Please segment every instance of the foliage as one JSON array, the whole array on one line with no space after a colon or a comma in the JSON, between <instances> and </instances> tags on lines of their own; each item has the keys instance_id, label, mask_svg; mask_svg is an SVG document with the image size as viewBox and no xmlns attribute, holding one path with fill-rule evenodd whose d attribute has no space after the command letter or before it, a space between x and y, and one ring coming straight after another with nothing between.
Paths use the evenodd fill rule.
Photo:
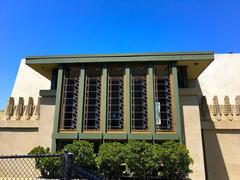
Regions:
<instances>
[{"instance_id":1,"label":"foliage","mask_svg":"<svg viewBox=\"0 0 240 180\"><path fill-rule=\"evenodd\" d=\"M100 172L101 173L105 176L111 178L116 179L116 178L121 176L123 170L121 168L121 164L124 163L124 157L123 155L124 145L118 142L112 142L114 143L110 143L102 144L100 147L98 157L96 158L96 162Z\"/></svg>"},{"instance_id":2,"label":"foliage","mask_svg":"<svg viewBox=\"0 0 240 180\"><path fill-rule=\"evenodd\" d=\"M152 174L154 170L157 170L160 163L157 161L160 159L156 158L158 155L158 153L161 153L161 149L160 146L154 145L156 146L152 146L151 144L144 141L130 141L127 145L126 143L125 152L125 161L127 165L131 172L132 172L136 175L145 179L148 175Z\"/></svg>"},{"instance_id":3,"label":"foliage","mask_svg":"<svg viewBox=\"0 0 240 180\"><path fill-rule=\"evenodd\" d=\"M100 147L98 157L94 154L93 148L93 144L86 141L75 141L71 144L66 145L64 148L73 153L75 158L75 162L82 167L95 169L96 167L100 173L109 178L114 179L121 177L123 170L121 165L125 163L130 171L130 173L138 177L138 179L142 178L145 179L149 176L157 176L163 179L184 179L187 175L187 174L193 172L188 168L193 161L189 155L189 151L186 149L185 145L171 141L164 142L162 145L156 144L151 144L144 141L136 141L132 140L125 144L125 145L117 142L102 144ZM62 159L58 157L48 157L46 158L35 158L36 164L36 168L40 170L42 177L49 178L59 177L60 173ZM44 149L44 148L40 146L33 149L29 154L50 154L49 148Z\"/></svg>"},{"instance_id":4,"label":"foliage","mask_svg":"<svg viewBox=\"0 0 240 180\"><path fill-rule=\"evenodd\" d=\"M92 143L85 141L75 141L71 144L68 144L63 148L66 149L70 152L74 154L75 162L79 165L83 167L94 168L96 167L96 165L95 161L96 155L94 154L93 145Z\"/></svg>"},{"instance_id":5,"label":"foliage","mask_svg":"<svg viewBox=\"0 0 240 180\"><path fill-rule=\"evenodd\" d=\"M35 158L36 164L36 168L40 170L42 178L53 178L60 177L61 164L62 160L61 157L37 157ZM31 155L36 155L51 154L49 148L44 149L43 147L39 146L31 150L28 154Z\"/></svg>"},{"instance_id":6,"label":"foliage","mask_svg":"<svg viewBox=\"0 0 240 180\"><path fill-rule=\"evenodd\" d=\"M163 165L161 171L161 173L164 178L171 179L183 179L187 174L193 172L189 169L189 165L194 162L193 161L191 157L189 156L189 152L183 144L177 143L173 141L169 141L162 144L163 150L163 152L161 156L161 160Z\"/></svg>"}]
</instances>

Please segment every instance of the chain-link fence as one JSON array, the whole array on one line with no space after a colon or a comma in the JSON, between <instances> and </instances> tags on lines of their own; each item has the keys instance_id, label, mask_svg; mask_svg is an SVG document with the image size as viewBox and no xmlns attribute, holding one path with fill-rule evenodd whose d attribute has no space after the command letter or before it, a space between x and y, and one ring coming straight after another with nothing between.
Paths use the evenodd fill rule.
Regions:
<instances>
[{"instance_id":1,"label":"chain-link fence","mask_svg":"<svg viewBox=\"0 0 240 180\"><path fill-rule=\"evenodd\" d=\"M87 168L83 168L78 165L74 162L74 158L72 153L65 151L64 154L54 154L22 155L0 156L0 180L30 180L61 179L65 180L76 179L81 179L83 178L93 180L102 180L103 178L97 174L97 172L93 170Z\"/></svg>"},{"instance_id":2,"label":"chain-link fence","mask_svg":"<svg viewBox=\"0 0 240 180\"><path fill-rule=\"evenodd\" d=\"M50 177L51 175L55 175L51 178L63 179L64 171L64 158L63 154L45 154L43 155L18 155L4 156L0 156L0 180L4 179L9 180L13 179L11 180L34 179L40 179L43 177ZM43 161L49 161L49 163L54 162L59 162L59 168L58 170L54 172L50 172L45 169L41 166L41 162L45 162ZM51 166L51 164L48 165Z\"/></svg>"}]
</instances>

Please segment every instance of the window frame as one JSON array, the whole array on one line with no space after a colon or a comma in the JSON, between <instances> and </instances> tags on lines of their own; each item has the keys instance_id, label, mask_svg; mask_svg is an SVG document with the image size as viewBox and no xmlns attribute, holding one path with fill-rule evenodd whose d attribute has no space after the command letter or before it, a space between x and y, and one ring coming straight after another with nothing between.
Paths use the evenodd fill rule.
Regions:
<instances>
[{"instance_id":1,"label":"window frame","mask_svg":"<svg viewBox=\"0 0 240 180\"><path fill-rule=\"evenodd\" d=\"M174 105L175 107L174 91L173 83L172 67L171 63L167 62L166 63L162 62L163 63L156 63L152 64L153 72L153 94L154 110L153 108L154 114L154 127L156 134L175 134L176 132L176 117L175 110ZM171 130L165 129L157 129L156 126L156 103L155 105L156 87L155 89L156 85L155 80L156 76L154 68L162 65L167 65L169 69L169 73L168 75L170 86L171 105L172 119L172 128ZM177 81L176 83L178 83Z\"/></svg>"},{"instance_id":2,"label":"window frame","mask_svg":"<svg viewBox=\"0 0 240 180\"><path fill-rule=\"evenodd\" d=\"M130 80L129 84L130 84L130 115L130 133L141 133L145 132L146 133L150 133L150 127L151 123L150 122L151 118L150 117L150 113L148 112L151 112L150 107L150 101L149 96L148 94L150 93L149 88L149 83L148 79L149 75L148 73L149 66L145 63L139 63L137 64L131 64L129 65L130 71ZM137 67L142 67L146 68L146 72L145 76L146 82L146 87L147 103L147 124L148 128L144 130L137 130L132 128L133 119L132 114L132 83L133 77L132 68L139 68Z\"/></svg>"},{"instance_id":3,"label":"window frame","mask_svg":"<svg viewBox=\"0 0 240 180\"><path fill-rule=\"evenodd\" d=\"M84 90L83 107L83 116L82 127L83 133L94 133L99 132L99 134L102 130L102 99L103 83L103 65L101 64L89 64L85 66L85 71L84 86ZM101 92L100 99L100 107L99 124L99 128L97 129L85 129L86 107L86 103L87 87L87 77L89 76L88 73L89 69L93 69L91 68L99 68L101 70L100 79L101 83L100 81L101 86L100 88Z\"/></svg>"},{"instance_id":4,"label":"window frame","mask_svg":"<svg viewBox=\"0 0 240 180\"><path fill-rule=\"evenodd\" d=\"M123 64L108 64L107 82L107 95L106 102L107 100L106 107L106 131L110 133L119 132L121 133L126 131L126 114L125 110L126 106L126 87L125 72L126 66ZM123 88L123 128L121 129L109 129L108 123L109 109L109 98L108 93L109 95L109 91L110 85L109 87L110 77L110 68L118 68L120 67L122 68L122 72Z\"/></svg>"}]
</instances>

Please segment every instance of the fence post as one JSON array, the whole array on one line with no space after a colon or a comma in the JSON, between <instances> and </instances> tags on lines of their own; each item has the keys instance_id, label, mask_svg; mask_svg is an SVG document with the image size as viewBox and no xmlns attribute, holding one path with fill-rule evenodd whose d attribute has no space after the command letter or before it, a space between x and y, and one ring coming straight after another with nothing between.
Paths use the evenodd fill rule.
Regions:
<instances>
[{"instance_id":1,"label":"fence post","mask_svg":"<svg viewBox=\"0 0 240 180\"><path fill-rule=\"evenodd\" d=\"M64 167L63 180L71 180L72 168L71 168L73 161L73 153L70 153L66 150L64 150Z\"/></svg>"}]
</instances>

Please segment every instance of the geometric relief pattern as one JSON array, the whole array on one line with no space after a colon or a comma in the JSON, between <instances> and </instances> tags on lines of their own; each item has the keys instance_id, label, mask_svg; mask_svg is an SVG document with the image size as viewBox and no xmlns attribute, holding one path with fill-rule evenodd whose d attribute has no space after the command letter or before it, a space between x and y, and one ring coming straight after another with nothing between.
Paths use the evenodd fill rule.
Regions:
<instances>
[{"instance_id":1,"label":"geometric relief pattern","mask_svg":"<svg viewBox=\"0 0 240 180\"><path fill-rule=\"evenodd\" d=\"M213 102L211 105L207 105L206 102L206 100L204 101L202 101L201 108L201 112L202 120L222 121L229 121L236 120L240 120L240 96L236 96L235 101L235 105L231 104L230 105L229 97L227 96L224 97L224 101L222 105L219 104L217 95L213 97ZM205 97L203 98L206 99Z\"/></svg>"},{"instance_id":2,"label":"geometric relief pattern","mask_svg":"<svg viewBox=\"0 0 240 180\"><path fill-rule=\"evenodd\" d=\"M0 119L3 120L39 120L40 116L40 109L41 97L39 97L36 105L35 106L34 101L33 97L30 97L29 96L27 105L24 104L24 99L23 97L19 97L18 103L19 104L15 105L15 99L12 97L10 97L7 103L7 105L4 112L3 111Z\"/></svg>"}]
</instances>

